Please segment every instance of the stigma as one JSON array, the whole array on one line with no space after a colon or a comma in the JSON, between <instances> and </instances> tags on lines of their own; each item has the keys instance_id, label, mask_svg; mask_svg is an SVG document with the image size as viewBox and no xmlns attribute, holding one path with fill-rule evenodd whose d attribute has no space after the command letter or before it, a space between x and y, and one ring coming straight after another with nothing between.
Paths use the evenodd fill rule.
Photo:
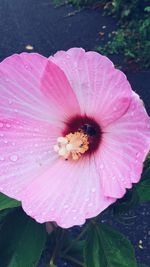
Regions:
<instances>
[{"instance_id":1,"label":"stigma","mask_svg":"<svg viewBox=\"0 0 150 267\"><path fill-rule=\"evenodd\" d=\"M54 151L56 152L62 157L66 160L70 159L75 160L76 160L80 159L83 154L89 149L89 144L88 135L82 132L82 131L78 131L76 132L67 134L65 137L58 137L57 139L57 143L58 144L54 145Z\"/></svg>"}]
</instances>

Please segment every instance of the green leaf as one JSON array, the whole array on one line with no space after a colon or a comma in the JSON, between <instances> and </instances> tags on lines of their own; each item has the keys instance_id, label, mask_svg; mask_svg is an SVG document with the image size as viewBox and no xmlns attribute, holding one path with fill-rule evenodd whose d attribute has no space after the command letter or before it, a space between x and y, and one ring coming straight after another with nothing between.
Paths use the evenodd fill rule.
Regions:
<instances>
[{"instance_id":1,"label":"green leaf","mask_svg":"<svg viewBox=\"0 0 150 267\"><path fill-rule=\"evenodd\" d=\"M133 267L137 267L137 265L135 257L133 248L129 240L122 234L118 232L109 226L104 224L98 224L94 223L92 224L91 224L88 232L88 236L86 242L84 254L85 258L86 267L127 267L131 266Z\"/></svg>"},{"instance_id":2,"label":"green leaf","mask_svg":"<svg viewBox=\"0 0 150 267\"><path fill-rule=\"evenodd\" d=\"M49 267L57 267L54 263L50 263Z\"/></svg>"},{"instance_id":3,"label":"green leaf","mask_svg":"<svg viewBox=\"0 0 150 267\"><path fill-rule=\"evenodd\" d=\"M7 217L0 230L0 267L35 267L40 257L45 243L46 237L45 225L39 224L26 215L21 209L17 209L12 213L7 215Z\"/></svg>"},{"instance_id":4,"label":"green leaf","mask_svg":"<svg viewBox=\"0 0 150 267\"><path fill-rule=\"evenodd\" d=\"M143 181L136 185L136 189L139 196L139 201L142 202L150 201L150 179L146 179L148 180L143 180Z\"/></svg>"},{"instance_id":5,"label":"green leaf","mask_svg":"<svg viewBox=\"0 0 150 267\"><path fill-rule=\"evenodd\" d=\"M147 158L144 163L144 167L141 178L141 181L146 179L150 179L150 154L148 154Z\"/></svg>"},{"instance_id":6,"label":"green leaf","mask_svg":"<svg viewBox=\"0 0 150 267\"><path fill-rule=\"evenodd\" d=\"M114 215L120 215L125 212L126 212L136 206L136 205L139 201L139 197L137 191L133 188L132 190L128 190L124 197L120 199L118 199L116 203L112 205L113 209Z\"/></svg>"},{"instance_id":7,"label":"green leaf","mask_svg":"<svg viewBox=\"0 0 150 267\"><path fill-rule=\"evenodd\" d=\"M1 193L0 194L0 210L3 210L9 208L17 207L21 205L21 202L20 202L5 195Z\"/></svg>"},{"instance_id":8,"label":"green leaf","mask_svg":"<svg viewBox=\"0 0 150 267\"><path fill-rule=\"evenodd\" d=\"M144 167L140 182L136 185L135 184L135 188L137 192L139 198L139 202L145 202L150 200L150 154L148 154L147 158L144 163Z\"/></svg>"},{"instance_id":9,"label":"green leaf","mask_svg":"<svg viewBox=\"0 0 150 267\"><path fill-rule=\"evenodd\" d=\"M72 258L74 258L78 261L82 262L84 261L83 256L83 249L85 244L85 240L77 240L73 238L72 237L68 231L65 231L62 242L62 250L60 255L62 258L66 258L66 256L68 260L68 256Z\"/></svg>"},{"instance_id":10,"label":"green leaf","mask_svg":"<svg viewBox=\"0 0 150 267\"><path fill-rule=\"evenodd\" d=\"M149 12L150 12L150 6L146 6L148 7L145 7L144 11Z\"/></svg>"}]
</instances>

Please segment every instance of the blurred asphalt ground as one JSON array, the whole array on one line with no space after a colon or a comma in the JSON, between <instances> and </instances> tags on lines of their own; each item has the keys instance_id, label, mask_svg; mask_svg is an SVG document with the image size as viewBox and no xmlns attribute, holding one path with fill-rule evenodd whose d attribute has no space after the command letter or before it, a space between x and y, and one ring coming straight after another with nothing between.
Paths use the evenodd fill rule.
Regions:
<instances>
[{"instance_id":1,"label":"blurred asphalt ground","mask_svg":"<svg viewBox=\"0 0 150 267\"><path fill-rule=\"evenodd\" d=\"M14 53L19 53L25 51L38 52L45 56L49 56L59 50L66 50L72 47L82 47L86 50L93 50L95 46L102 45L101 32L104 32L107 40L108 33L116 29L116 22L110 17L103 16L101 10L83 9L79 11L74 7L68 5L55 8L52 4L51 0L0 0L0 61ZM150 213L148 209L148 204L144 204L132 210L131 213L126 215L130 217L130 222L124 225L105 215L103 219L106 222L111 223L130 238L135 247L138 260L150 266L150 257L148 247L149 246L150 234L149 224L150 220ZM126 73L133 89L140 95L144 102L149 115L150 113L150 71L142 71L144 72L130 73ZM115 64L121 64L120 58L116 56L109 57L114 61ZM66 266L72 266L65 263L60 263L59 267ZM142 240L142 248L138 247Z\"/></svg>"}]
</instances>

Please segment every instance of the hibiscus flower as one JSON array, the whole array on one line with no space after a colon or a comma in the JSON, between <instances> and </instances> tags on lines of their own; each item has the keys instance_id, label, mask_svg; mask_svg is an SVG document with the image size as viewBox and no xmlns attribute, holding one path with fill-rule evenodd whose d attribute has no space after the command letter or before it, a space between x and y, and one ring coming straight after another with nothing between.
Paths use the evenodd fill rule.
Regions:
<instances>
[{"instance_id":1,"label":"hibiscus flower","mask_svg":"<svg viewBox=\"0 0 150 267\"><path fill-rule=\"evenodd\" d=\"M80 48L73 48L66 51L60 51L48 59L36 53L23 53L9 57L0 63L0 191L7 195L20 201L25 212L40 223L54 221L60 226L66 228L76 225L82 225L87 218L94 217L125 194L127 188L131 188L133 183L137 183L140 178L143 166L143 162L150 148L150 120L138 95L132 89L124 74L115 68L112 62L106 57L94 52L86 52Z\"/></svg>"}]
</instances>

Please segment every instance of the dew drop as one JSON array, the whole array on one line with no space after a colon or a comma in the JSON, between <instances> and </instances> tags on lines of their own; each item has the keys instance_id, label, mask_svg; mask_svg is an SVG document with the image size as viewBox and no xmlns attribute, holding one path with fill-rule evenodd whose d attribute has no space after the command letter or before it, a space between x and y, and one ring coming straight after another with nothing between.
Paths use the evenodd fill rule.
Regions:
<instances>
[{"instance_id":1,"label":"dew drop","mask_svg":"<svg viewBox=\"0 0 150 267\"><path fill-rule=\"evenodd\" d=\"M39 129L38 128L34 128L34 131L39 132Z\"/></svg>"},{"instance_id":2,"label":"dew drop","mask_svg":"<svg viewBox=\"0 0 150 267\"><path fill-rule=\"evenodd\" d=\"M33 213L33 212L30 208L28 211L29 216L30 215L34 214Z\"/></svg>"},{"instance_id":3,"label":"dew drop","mask_svg":"<svg viewBox=\"0 0 150 267\"><path fill-rule=\"evenodd\" d=\"M8 140L4 140L4 143L7 144L8 142Z\"/></svg>"},{"instance_id":4,"label":"dew drop","mask_svg":"<svg viewBox=\"0 0 150 267\"><path fill-rule=\"evenodd\" d=\"M67 209L68 207L68 205L64 205L64 209Z\"/></svg>"},{"instance_id":5,"label":"dew drop","mask_svg":"<svg viewBox=\"0 0 150 267\"><path fill-rule=\"evenodd\" d=\"M100 169L103 169L104 167L104 165L102 164L100 164Z\"/></svg>"},{"instance_id":6,"label":"dew drop","mask_svg":"<svg viewBox=\"0 0 150 267\"><path fill-rule=\"evenodd\" d=\"M3 128L4 124L2 123L0 123L0 128Z\"/></svg>"},{"instance_id":7,"label":"dew drop","mask_svg":"<svg viewBox=\"0 0 150 267\"><path fill-rule=\"evenodd\" d=\"M73 209L72 212L74 213L78 210L75 209Z\"/></svg>"},{"instance_id":8,"label":"dew drop","mask_svg":"<svg viewBox=\"0 0 150 267\"><path fill-rule=\"evenodd\" d=\"M18 159L17 155L14 155L10 157L10 160L14 162L16 162Z\"/></svg>"},{"instance_id":9,"label":"dew drop","mask_svg":"<svg viewBox=\"0 0 150 267\"><path fill-rule=\"evenodd\" d=\"M0 161L4 161L4 157L0 156Z\"/></svg>"},{"instance_id":10,"label":"dew drop","mask_svg":"<svg viewBox=\"0 0 150 267\"><path fill-rule=\"evenodd\" d=\"M96 188L92 188L91 190L93 193L96 192Z\"/></svg>"},{"instance_id":11,"label":"dew drop","mask_svg":"<svg viewBox=\"0 0 150 267\"><path fill-rule=\"evenodd\" d=\"M13 100L10 100L8 102L10 106L13 102L11 101Z\"/></svg>"},{"instance_id":12,"label":"dew drop","mask_svg":"<svg viewBox=\"0 0 150 267\"><path fill-rule=\"evenodd\" d=\"M25 67L27 70L31 70L31 67L27 65L25 65Z\"/></svg>"},{"instance_id":13,"label":"dew drop","mask_svg":"<svg viewBox=\"0 0 150 267\"><path fill-rule=\"evenodd\" d=\"M10 128L11 126L8 122L6 125L7 128Z\"/></svg>"}]
</instances>

